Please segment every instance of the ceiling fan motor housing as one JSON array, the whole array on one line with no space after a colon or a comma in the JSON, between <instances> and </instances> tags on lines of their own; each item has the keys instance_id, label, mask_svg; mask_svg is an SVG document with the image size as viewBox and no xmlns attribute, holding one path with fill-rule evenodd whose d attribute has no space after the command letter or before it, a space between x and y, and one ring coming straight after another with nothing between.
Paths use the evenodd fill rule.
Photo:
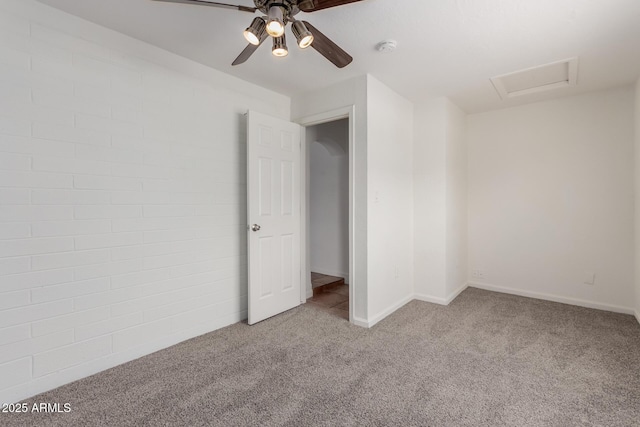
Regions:
<instances>
[{"instance_id":1,"label":"ceiling fan motor housing","mask_svg":"<svg viewBox=\"0 0 640 427\"><path fill-rule=\"evenodd\" d=\"M315 4L312 0L304 0L300 1L296 0L253 0L256 6L262 13L268 14L269 9L272 7L278 7L282 8L285 21L289 21L291 17L297 14L300 10L299 6L308 3L310 3L312 8Z\"/></svg>"}]
</instances>

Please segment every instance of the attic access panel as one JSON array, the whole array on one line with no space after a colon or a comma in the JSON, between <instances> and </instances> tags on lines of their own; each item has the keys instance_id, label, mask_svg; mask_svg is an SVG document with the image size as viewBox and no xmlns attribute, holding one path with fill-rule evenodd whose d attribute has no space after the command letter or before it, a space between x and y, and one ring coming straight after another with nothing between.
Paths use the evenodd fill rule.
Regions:
<instances>
[{"instance_id":1,"label":"attic access panel","mask_svg":"<svg viewBox=\"0 0 640 427\"><path fill-rule=\"evenodd\" d=\"M572 58L503 75L492 78L491 80L500 97L504 100L514 97L573 86L577 85L578 57Z\"/></svg>"}]
</instances>

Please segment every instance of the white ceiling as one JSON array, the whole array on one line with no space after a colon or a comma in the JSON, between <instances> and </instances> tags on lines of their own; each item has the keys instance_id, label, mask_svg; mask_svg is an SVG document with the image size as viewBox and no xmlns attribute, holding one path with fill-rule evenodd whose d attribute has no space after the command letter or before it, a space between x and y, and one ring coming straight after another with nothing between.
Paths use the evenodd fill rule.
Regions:
<instances>
[{"instance_id":1,"label":"white ceiling","mask_svg":"<svg viewBox=\"0 0 640 427\"><path fill-rule=\"evenodd\" d=\"M630 84L640 75L640 0L370 0L298 16L309 21L352 55L355 62L343 69L338 69L312 49L301 51L290 42L290 55L285 59L272 57L269 46L263 46L244 64L233 68L230 64L246 45L242 32L252 20L251 14L234 10L139 0L38 0L44 3L163 48L211 67L289 96L330 85L364 73L369 73L415 103L432 96L448 96L465 111L472 113L555 97ZM576 56L580 58L578 86L502 101L490 82L491 77ZM377 43L390 38L397 40L398 48L394 53L379 54L374 48ZM230 3L252 6L252 0L225 0Z\"/></svg>"}]
</instances>

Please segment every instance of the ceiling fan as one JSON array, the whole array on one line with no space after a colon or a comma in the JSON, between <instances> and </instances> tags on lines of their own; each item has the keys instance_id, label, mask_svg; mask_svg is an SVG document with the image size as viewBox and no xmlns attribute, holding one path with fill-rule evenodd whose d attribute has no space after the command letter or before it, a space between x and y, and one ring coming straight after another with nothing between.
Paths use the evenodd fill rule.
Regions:
<instances>
[{"instance_id":1,"label":"ceiling fan","mask_svg":"<svg viewBox=\"0 0 640 427\"><path fill-rule=\"evenodd\" d=\"M245 62L270 35L273 40L272 52L274 56L283 57L288 55L285 33L286 24L291 23L291 29L299 47L304 49L310 46L339 68L343 68L351 63L353 58L346 52L308 22L295 19L294 16L300 12L312 12L356 2L363 0L254 0L255 7L229 4L203 0L154 0L157 1L233 9L245 12L254 13L258 11L266 15L254 18L248 28L244 31L244 35L249 44L231 64L235 66Z\"/></svg>"}]
</instances>

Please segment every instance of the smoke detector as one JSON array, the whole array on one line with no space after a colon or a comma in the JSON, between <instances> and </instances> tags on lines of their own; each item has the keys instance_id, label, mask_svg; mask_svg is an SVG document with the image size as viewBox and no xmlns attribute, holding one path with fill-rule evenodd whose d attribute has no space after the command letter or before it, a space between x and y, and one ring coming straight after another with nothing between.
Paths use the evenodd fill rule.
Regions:
<instances>
[{"instance_id":1,"label":"smoke detector","mask_svg":"<svg viewBox=\"0 0 640 427\"><path fill-rule=\"evenodd\" d=\"M394 40L386 40L381 42L376 45L376 49L378 52L385 53L389 53L394 51L397 47L397 42Z\"/></svg>"}]
</instances>

